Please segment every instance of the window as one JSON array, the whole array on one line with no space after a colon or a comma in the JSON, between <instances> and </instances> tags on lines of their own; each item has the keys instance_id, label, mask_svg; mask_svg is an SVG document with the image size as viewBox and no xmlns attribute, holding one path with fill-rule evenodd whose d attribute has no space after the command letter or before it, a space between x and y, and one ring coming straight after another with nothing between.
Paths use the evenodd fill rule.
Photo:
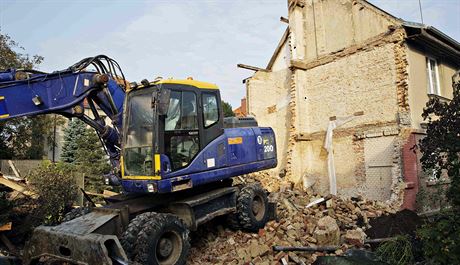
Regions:
<instances>
[{"instance_id":1,"label":"window","mask_svg":"<svg viewBox=\"0 0 460 265\"><path fill-rule=\"evenodd\" d=\"M153 111L151 107L152 97L152 89L135 91L129 94L127 109L127 115L125 125L124 162L124 174L127 176L137 176L135 175L146 176L153 175L152 149L154 125L153 120Z\"/></svg>"},{"instance_id":2,"label":"window","mask_svg":"<svg viewBox=\"0 0 460 265\"><path fill-rule=\"evenodd\" d=\"M438 69L438 64L436 60L432 58L427 58L427 62L428 88L428 94L430 94L441 95L440 86L439 74Z\"/></svg>"},{"instance_id":3,"label":"window","mask_svg":"<svg viewBox=\"0 0 460 265\"><path fill-rule=\"evenodd\" d=\"M202 97L203 105L203 113L204 127L208 127L214 124L218 121L218 111L217 98L215 94L208 93L204 93Z\"/></svg>"},{"instance_id":4,"label":"window","mask_svg":"<svg viewBox=\"0 0 460 265\"><path fill-rule=\"evenodd\" d=\"M170 137L168 142L167 149L167 154L169 155L172 165L172 170L174 171L181 168L186 167L192 160L199 151L199 142L198 135L191 136L187 135L175 135Z\"/></svg>"},{"instance_id":5,"label":"window","mask_svg":"<svg viewBox=\"0 0 460 265\"><path fill-rule=\"evenodd\" d=\"M165 123L165 131L178 130L189 130L198 129L197 117L196 98L195 94L193 92L183 91L184 92L176 91L171 91L169 108L166 116Z\"/></svg>"},{"instance_id":6,"label":"window","mask_svg":"<svg viewBox=\"0 0 460 265\"><path fill-rule=\"evenodd\" d=\"M188 91L171 91L170 96L170 101L168 111L165 118L165 134L164 138L165 146L165 152L169 157L171 161L173 171L186 167L193 159L199 151L199 135L197 117L197 101L195 93Z\"/></svg>"}]
</instances>

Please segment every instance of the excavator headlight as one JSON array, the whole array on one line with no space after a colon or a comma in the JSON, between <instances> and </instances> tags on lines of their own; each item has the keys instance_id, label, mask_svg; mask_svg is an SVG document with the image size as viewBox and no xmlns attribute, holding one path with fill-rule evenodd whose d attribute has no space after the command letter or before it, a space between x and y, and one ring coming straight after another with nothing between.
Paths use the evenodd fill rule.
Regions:
<instances>
[{"instance_id":1,"label":"excavator headlight","mask_svg":"<svg viewBox=\"0 0 460 265\"><path fill-rule=\"evenodd\" d=\"M36 95L36 96L32 98L32 100L35 106L41 106L39 105L43 104L43 102L40 96Z\"/></svg>"},{"instance_id":2,"label":"excavator headlight","mask_svg":"<svg viewBox=\"0 0 460 265\"><path fill-rule=\"evenodd\" d=\"M155 184L151 183L149 183L148 185L147 183L147 188L148 192L156 192L157 190L157 188Z\"/></svg>"}]
</instances>

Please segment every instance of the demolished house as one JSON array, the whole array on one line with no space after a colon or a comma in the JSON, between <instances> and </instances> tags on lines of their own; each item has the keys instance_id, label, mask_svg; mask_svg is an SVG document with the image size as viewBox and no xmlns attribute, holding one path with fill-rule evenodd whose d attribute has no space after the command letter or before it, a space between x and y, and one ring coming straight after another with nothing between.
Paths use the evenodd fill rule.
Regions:
<instances>
[{"instance_id":1,"label":"demolished house","mask_svg":"<svg viewBox=\"0 0 460 265\"><path fill-rule=\"evenodd\" d=\"M331 193L346 197L360 195L370 199L402 204L404 208L423 210L416 203L416 195L419 190L442 184L429 182L431 172L423 172L419 161L420 155L415 143L425 134L422 111L430 97L452 98L451 77L460 66L460 43L433 27L402 20L391 15L364 0L288 0L288 19L282 19L288 26L266 68L257 70L253 76L245 80L248 115L254 115L260 124L273 127L276 136L279 159L277 168L270 173L288 179L299 187L321 194Z\"/></svg>"}]
</instances>

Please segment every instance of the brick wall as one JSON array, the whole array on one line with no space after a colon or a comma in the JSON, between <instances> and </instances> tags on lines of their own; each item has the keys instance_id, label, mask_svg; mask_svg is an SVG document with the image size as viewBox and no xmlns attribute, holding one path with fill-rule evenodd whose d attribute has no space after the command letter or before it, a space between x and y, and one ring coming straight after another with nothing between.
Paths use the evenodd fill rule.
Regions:
<instances>
[{"instance_id":1,"label":"brick wall","mask_svg":"<svg viewBox=\"0 0 460 265\"><path fill-rule=\"evenodd\" d=\"M403 154L403 165L404 179L406 186L404 192L404 199L403 204L400 208L414 210L416 209L416 196L419 190L419 182L418 161L418 157L416 151L416 138L414 134L411 134L404 144L402 152Z\"/></svg>"}]
</instances>

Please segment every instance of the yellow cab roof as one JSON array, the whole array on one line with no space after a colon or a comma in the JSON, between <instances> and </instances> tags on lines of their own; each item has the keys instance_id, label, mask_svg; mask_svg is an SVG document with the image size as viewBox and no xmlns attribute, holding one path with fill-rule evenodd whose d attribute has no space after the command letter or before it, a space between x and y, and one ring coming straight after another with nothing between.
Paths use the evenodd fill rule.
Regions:
<instances>
[{"instance_id":1,"label":"yellow cab roof","mask_svg":"<svg viewBox=\"0 0 460 265\"><path fill-rule=\"evenodd\" d=\"M153 82L153 84L178 84L194 86L198 88L205 89L218 89L217 85L211 83L193 80L191 79L183 79L185 80L179 79L161 79L161 80Z\"/></svg>"}]
</instances>

